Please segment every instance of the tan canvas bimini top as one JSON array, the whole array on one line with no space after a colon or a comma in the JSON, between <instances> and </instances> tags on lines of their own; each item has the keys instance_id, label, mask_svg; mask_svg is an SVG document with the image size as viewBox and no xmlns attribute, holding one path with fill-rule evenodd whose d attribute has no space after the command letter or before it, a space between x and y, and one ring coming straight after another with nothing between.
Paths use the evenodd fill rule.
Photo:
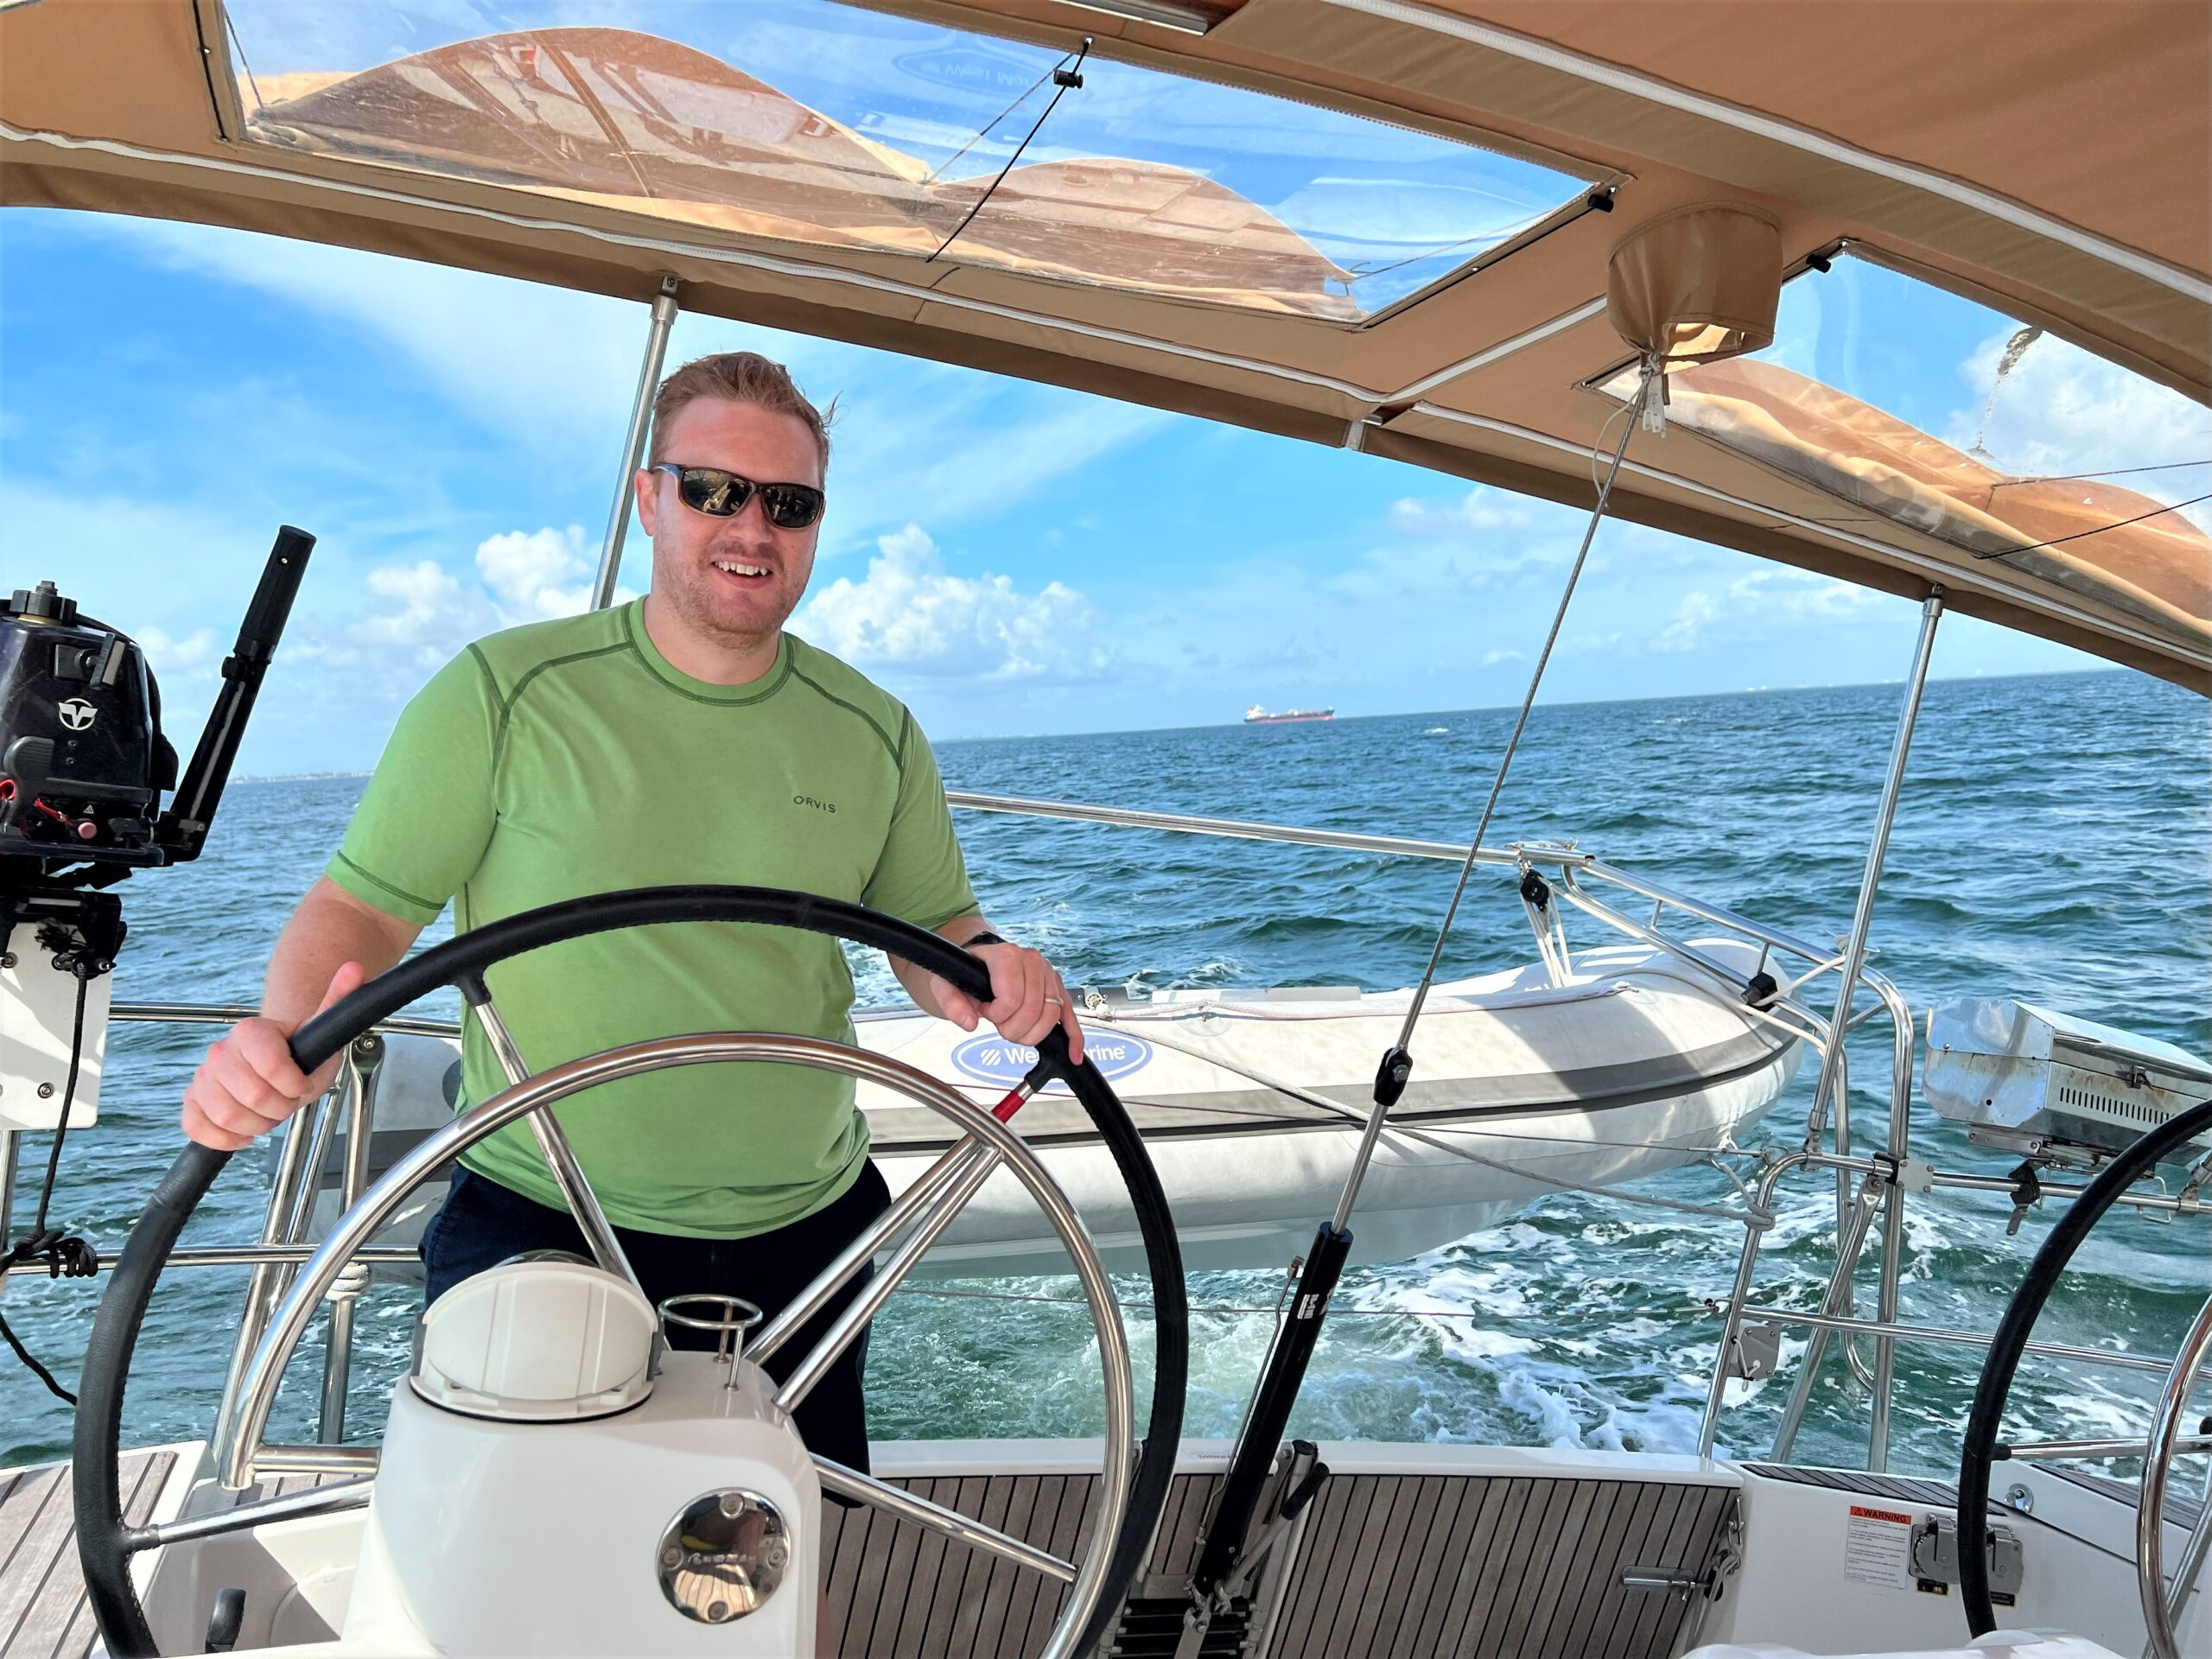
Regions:
<instances>
[{"instance_id":1,"label":"tan canvas bimini top","mask_svg":"<svg viewBox=\"0 0 2212 1659\"><path fill-rule=\"evenodd\" d=\"M1642 522L1914 597L1940 582L1954 607L2212 690L2212 545L2195 515L2212 441L2212 12L2193 0L895 0L607 8L502 0L468 37L427 6L213 0L31 0L0 10L0 201L181 219L340 244L644 300L672 275L685 308L1025 376L1394 458L1570 503L1590 499L1590 459L1643 309L1671 327L1667 428L1633 436L1612 508ZM1960 339L1955 408L1920 408L1896 386L1847 385L1791 343L1799 277L1843 256L1972 305L1986 339ZM2082 457L2021 437L2012 456L1978 452L1972 416L1981 399L2024 419L1993 351L2035 329L2028 370L2122 377L2186 442L2139 456L2120 441ZM1649 306L1608 307L1609 278L1695 209L1734 209L1707 245L1787 297L1771 348L1726 283L1687 310L1665 258L1643 270Z\"/></svg>"}]
</instances>

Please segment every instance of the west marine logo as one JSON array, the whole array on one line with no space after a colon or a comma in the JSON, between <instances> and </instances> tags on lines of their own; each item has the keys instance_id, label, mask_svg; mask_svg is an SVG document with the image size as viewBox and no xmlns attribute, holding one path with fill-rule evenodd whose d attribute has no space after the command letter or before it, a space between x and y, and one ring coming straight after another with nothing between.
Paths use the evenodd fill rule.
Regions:
<instances>
[{"instance_id":1,"label":"west marine logo","mask_svg":"<svg viewBox=\"0 0 2212 1659\"><path fill-rule=\"evenodd\" d=\"M1039 78L1039 69L1021 60L966 45L944 47L905 54L893 60L895 67L909 76L957 90L1004 98L1017 96L1033 87Z\"/></svg>"},{"instance_id":2,"label":"west marine logo","mask_svg":"<svg viewBox=\"0 0 2212 1659\"><path fill-rule=\"evenodd\" d=\"M93 705L80 698L70 698L59 704L58 712L63 725L71 731L81 732L92 727L98 712Z\"/></svg>"},{"instance_id":3,"label":"west marine logo","mask_svg":"<svg viewBox=\"0 0 2212 1659\"><path fill-rule=\"evenodd\" d=\"M971 1038L956 1046L950 1055L954 1066L966 1076L983 1083L1011 1086L1020 1082L1038 1061L1038 1049L992 1034ZM1141 1039L1121 1033L1095 1031L1084 1027L1084 1055L1109 1082L1137 1071L1149 1062L1153 1053L1150 1046Z\"/></svg>"}]
</instances>

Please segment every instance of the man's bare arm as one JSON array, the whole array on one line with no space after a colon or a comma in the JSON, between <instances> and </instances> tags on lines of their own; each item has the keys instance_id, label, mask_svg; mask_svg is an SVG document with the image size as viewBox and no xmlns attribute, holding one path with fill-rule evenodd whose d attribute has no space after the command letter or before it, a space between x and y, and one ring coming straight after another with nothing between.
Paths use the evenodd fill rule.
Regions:
<instances>
[{"instance_id":1,"label":"man's bare arm","mask_svg":"<svg viewBox=\"0 0 2212 1659\"><path fill-rule=\"evenodd\" d=\"M289 1039L309 1017L399 962L422 930L368 905L327 878L317 879L289 921L270 958L260 1016L241 1021L210 1048L187 1090L181 1121L188 1139L220 1150L239 1150L327 1090L336 1068L334 1058L311 1077L303 1076L289 1052Z\"/></svg>"},{"instance_id":2,"label":"man's bare arm","mask_svg":"<svg viewBox=\"0 0 2212 1659\"><path fill-rule=\"evenodd\" d=\"M1059 974L1041 953L1013 944L979 946L974 952L990 969L993 998L982 1006L938 976L896 957L889 958L893 972L920 1009L971 1031L984 1019L1009 1040L1034 1045L1057 1023L1067 1031L1071 1058L1079 1062L1083 1053L1082 1031ZM941 937L958 944L990 928L981 914L971 914L947 922L934 931Z\"/></svg>"}]
</instances>

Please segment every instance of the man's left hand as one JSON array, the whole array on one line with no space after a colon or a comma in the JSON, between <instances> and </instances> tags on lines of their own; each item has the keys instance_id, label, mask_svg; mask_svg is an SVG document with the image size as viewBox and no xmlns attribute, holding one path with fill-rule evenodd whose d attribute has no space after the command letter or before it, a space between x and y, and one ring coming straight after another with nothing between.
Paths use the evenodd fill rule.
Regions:
<instances>
[{"instance_id":1,"label":"man's left hand","mask_svg":"<svg viewBox=\"0 0 2212 1659\"><path fill-rule=\"evenodd\" d=\"M1070 997L1057 970L1040 952L1013 944L977 945L972 952L989 969L993 995L989 1001L982 1005L939 978L932 985L942 1015L968 1031L975 1031L980 1020L987 1020L1007 1040L1034 1046L1056 1024L1066 1030L1071 1060L1079 1064L1084 1057L1083 1033Z\"/></svg>"}]
</instances>

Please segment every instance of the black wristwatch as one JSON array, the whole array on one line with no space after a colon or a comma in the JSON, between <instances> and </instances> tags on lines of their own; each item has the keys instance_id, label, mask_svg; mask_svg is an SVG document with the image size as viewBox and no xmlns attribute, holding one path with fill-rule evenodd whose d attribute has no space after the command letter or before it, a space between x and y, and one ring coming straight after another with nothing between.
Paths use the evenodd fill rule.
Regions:
<instances>
[{"instance_id":1,"label":"black wristwatch","mask_svg":"<svg viewBox=\"0 0 2212 1659\"><path fill-rule=\"evenodd\" d=\"M977 933L962 943L962 949L970 950L984 945L1004 944L1009 942L995 932L986 930Z\"/></svg>"}]
</instances>

